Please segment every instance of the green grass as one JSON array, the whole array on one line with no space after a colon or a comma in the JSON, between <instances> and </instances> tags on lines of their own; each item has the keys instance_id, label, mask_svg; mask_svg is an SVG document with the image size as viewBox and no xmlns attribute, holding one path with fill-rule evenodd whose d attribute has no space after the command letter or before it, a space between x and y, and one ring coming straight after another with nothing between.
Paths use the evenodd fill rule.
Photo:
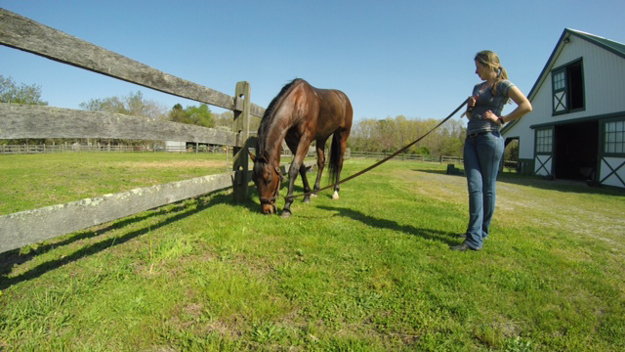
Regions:
<instances>
[{"instance_id":1,"label":"green grass","mask_svg":"<svg viewBox=\"0 0 625 352\"><path fill-rule=\"evenodd\" d=\"M444 175L445 165L392 161L341 186L341 200L332 202L329 190L308 204L295 200L292 219L260 215L257 195L244 204L234 204L228 193L219 193L146 212L120 221L0 255L0 349L24 351L45 350L97 351L292 350L298 351L479 350L524 351L545 350L619 351L625 348L624 220L625 200L623 190L592 189L580 184L554 182L504 175L498 186L498 206L490 238L480 252L456 253L447 248L459 242L455 236L465 230L467 218L466 182L462 177ZM346 162L344 177L372 164L371 160L353 159Z\"/></svg>"},{"instance_id":2,"label":"green grass","mask_svg":"<svg viewBox=\"0 0 625 352\"><path fill-rule=\"evenodd\" d=\"M62 153L42 155L0 155L0 215L88 198L110 193L115 193L139 187L145 187L213 174L226 172L226 160L224 154L162 153Z\"/></svg>"}]
</instances>

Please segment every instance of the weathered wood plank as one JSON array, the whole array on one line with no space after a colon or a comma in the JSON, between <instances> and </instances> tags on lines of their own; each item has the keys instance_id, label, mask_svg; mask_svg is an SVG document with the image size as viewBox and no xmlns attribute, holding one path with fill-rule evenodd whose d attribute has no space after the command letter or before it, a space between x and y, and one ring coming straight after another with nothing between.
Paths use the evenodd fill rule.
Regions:
<instances>
[{"instance_id":1,"label":"weathered wood plank","mask_svg":"<svg viewBox=\"0 0 625 352\"><path fill-rule=\"evenodd\" d=\"M175 202L232 187L234 172L206 176L178 182L144 188L140 188L116 194L111 194L88 199L0 216L0 253L27 245L47 240L62 235L86 229L101 224L123 218L144 211Z\"/></svg>"},{"instance_id":2,"label":"weathered wood plank","mask_svg":"<svg viewBox=\"0 0 625 352\"><path fill-rule=\"evenodd\" d=\"M6 10L0 7L0 44L39 55L54 60L133 83L166 93L231 110L242 110L240 99L228 95L186 80L168 74L65 33ZM265 108L252 104L251 113L255 116L262 117Z\"/></svg>"},{"instance_id":3,"label":"weathered wood plank","mask_svg":"<svg viewBox=\"0 0 625 352\"><path fill-rule=\"evenodd\" d=\"M235 178L235 186L233 190L234 199L238 202L242 202L246 200L248 196L248 179L247 175L248 167L248 150L246 142L243 142L244 146L233 148L233 171L236 171ZM248 141L249 136L250 114L250 104L249 99L245 99L243 109L239 112L234 112L233 131L238 132L241 141ZM250 90L250 86L248 82L238 82L235 91L235 96L249 96Z\"/></svg>"},{"instance_id":4,"label":"weathered wood plank","mask_svg":"<svg viewBox=\"0 0 625 352\"><path fill-rule=\"evenodd\" d=\"M88 138L123 139L162 141L173 141L203 143L240 147L241 142L236 133L187 124L105 112L93 112L78 110L56 108L44 106L34 106L10 104L0 104L0 139L51 138Z\"/></svg>"}]
</instances>

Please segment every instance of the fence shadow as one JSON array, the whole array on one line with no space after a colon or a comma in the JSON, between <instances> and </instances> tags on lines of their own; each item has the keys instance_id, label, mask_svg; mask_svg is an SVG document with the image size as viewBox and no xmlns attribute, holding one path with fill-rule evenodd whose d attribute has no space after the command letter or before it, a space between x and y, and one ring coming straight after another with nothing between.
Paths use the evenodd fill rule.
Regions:
<instances>
[{"instance_id":1,"label":"fence shadow","mask_svg":"<svg viewBox=\"0 0 625 352\"><path fill-rule=\"evenodd\" d=\"M339 212L336 216L340 216L352 219L377 228L390 230L394 232L401 232L426 239L438 241L450 245L460 244L457 238L457 233L453 232L447 232L416 227L408 225L402 225L392 220L377 218L352 209L327 206L321 205L317 208L333 212Z\"/></svg>"},{"instance_id":2,"label":"fence shadow","mask_svg":"<svg viewBox=\"0 0 625 352\"><path fill-rule=\"evenodd\" d=\"M226 203L235 204L231 194L213 194L182 201L166 207L162 207L124 219L94 230L84 231L71 235L66 236L61 241L45 244L25 254L21 254L19 249L8 251L0 254L0 291L18 283L30 280L82 258L98 253L106 249L123 244L135 238L193 215L206 209L213 205ZM167 216L155 224L129 232L121 236L115 236L106 238L101 241L87 245L66 256L43 263L25 272L13 277L7 278L13 267L27 262L40 255L59 247L69 245L83 239L102 237L114 231L148 219ZM258 210L258 203L249 200L235 205Z\"/></svg>"}]
</instances>

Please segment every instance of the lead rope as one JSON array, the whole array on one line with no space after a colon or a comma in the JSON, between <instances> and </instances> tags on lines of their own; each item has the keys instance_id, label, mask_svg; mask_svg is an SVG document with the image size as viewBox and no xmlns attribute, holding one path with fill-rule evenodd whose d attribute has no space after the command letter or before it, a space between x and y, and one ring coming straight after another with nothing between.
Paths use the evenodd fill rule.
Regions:
<instances>
[{"instance_id":1,"label":"lead rope","mask_svg":"<svg viewBox=\"0 0 625 352\"><path fill-rule=\"evenodd\" d=\"M306 196L311 194L320 192L336 186L351 180L365 173L389 160L393 158L407 149L420 141L447 121L460 110L463 106L467 104L468 98L459 105L454 111L441 121L433 128L425 134L409 144L405 146L389 156L366 168L340 181L322 188L316 191L311 191L303 194L297 195L292 196L292 198L297 198L302 196ZM284 198L288 198L288 196L284 196Z\"/></svg>"}]
</instances>

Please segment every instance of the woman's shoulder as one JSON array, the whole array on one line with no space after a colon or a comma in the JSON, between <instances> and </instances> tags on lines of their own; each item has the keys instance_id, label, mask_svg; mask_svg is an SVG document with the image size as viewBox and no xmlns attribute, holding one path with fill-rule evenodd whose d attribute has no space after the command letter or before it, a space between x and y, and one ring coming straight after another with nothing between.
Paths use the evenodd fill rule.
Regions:
<instances>
[{"instance_id":1,"label":"woman's shoulder","mask_svg":"<svg viewBox=\"0 0 625 352\"><path fill-rule=\"evenodd\" d=\"M497 88L502 94L503 95L507 95L508 92L515 84L510 81L511 80L505 79L500 81Z\"/></svg>"},{"instance_id":2,"label":"woman's shoulder","mask_svg":"<svg viewBox=\"0 0 625 352\"><path fill-rule=\"evenodd\" d=\"M511 80L505 79L500 81L501 84L507 86L514 86L515 84L510 81Z\"/></svg>"}]
</instances>

